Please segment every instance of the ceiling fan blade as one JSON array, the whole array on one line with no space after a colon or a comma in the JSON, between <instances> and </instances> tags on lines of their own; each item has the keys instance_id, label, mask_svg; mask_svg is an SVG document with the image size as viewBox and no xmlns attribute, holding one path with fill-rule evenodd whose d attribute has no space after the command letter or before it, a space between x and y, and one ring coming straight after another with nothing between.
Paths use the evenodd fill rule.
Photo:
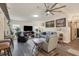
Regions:
<instances>
[{"instance_id":1,"label":"ceiling fan blade","mask_svg":"<svg viewBox=\"0 0 79 59\"><path fill-rule=\"evenodd\" d=\"M51 9L57 5L59 3L56 3L52 5L50 9Z\"/></svg>"},{"instance_id":2,"label":"ceiling fan blade","mask_svg":"<svg viewBox=\"0 0 79 59\"><path fill-rule=\"evenodd\" d=\"M45 11L44 11L40 13L42 14L41 15L49 16L48 15Z\"/></svg>"},{"instance_id":3,"label":"ceiling fan blade","mask_svg":"<svg viewBox=\"0 0 79 59\"><path fill-rule=\"evenodd\" d=\"M46 4L45 2L44 4L46 8L47 10L48 8Z\"/></svg>"},{"instance_id":4,"label":"ceiling fan blade","mask_svg":"<svg viewBox=\"0 0 79 59\"><path fill-rule=\"evenodd\" d=\"M66 7L65 5L57 8L52 9L52 11L55 10L60 9Z\"/></svg>"},{"instance_id":5,"label":"ceiling fan blade","mask_svg":"<svg viewBox=\"0 0 79 59\"><path fill-rule=\"evenodd\" d=\"M55 14L51 12L50 12L53 16Z\"/></svg>"},{"instance_id":6,"label":"ceiling fan blade","mask_svg":"<svg viewBox=\"0 0 79 59\"><path fill-rule=\"evenodd\" d=\"M54 12L63 12L61 11L51 11Z\"/></svg>"}]
</instances>

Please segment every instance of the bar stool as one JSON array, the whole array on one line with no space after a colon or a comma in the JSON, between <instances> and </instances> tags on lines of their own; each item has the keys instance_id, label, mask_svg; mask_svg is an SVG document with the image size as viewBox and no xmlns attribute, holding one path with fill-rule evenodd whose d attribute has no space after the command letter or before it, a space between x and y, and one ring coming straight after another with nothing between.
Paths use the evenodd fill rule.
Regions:
<instances>
[{"instance_id":1,"label":"bar stool","mask_svg":"<svg viewBox=\"0 0 79 59\"><path fill-rule=\"evenodd\" d=\"M32 51L34 56L37 56L38 55L40 50L41 50L42 43L36 44L38 43L33 43L35 44L32 50ZM34 50L35 48L35 51L33 51Z\"/></svg>"},{"instance_id":2,"label":"bar stool","mask_svg":"<svg viewBox=\"0 0 79 59\"><path fill-rule=\"evenodd\" d=\"M59 38L58 41L59 39L58 43L62 44L63 42L63 33L61 33L59 34Z\"/></svg>"},{"instance_id":3,"label":"bar stool","mask_svg":"<svg viewBox=\"0 0 79 59\"><path fill-rule=\"evenodd\" d=\"M8 56L6 55L11 56L12 56L11 50L10 47L10 42L6 40L2 40L4 41L0 41L0 55L3 55Z\"/></svg>"},{"instance_id":4,"label":"bar stool","mask_svg":"<svg viewBox=\"0 0 79 59\"><path fill-rule=\"evenodd\" d=\"M39 39L41 38L36 38L34 39L33 40L34 46L32 50L33 56L37 56L39 53L39 52L42 48L43 41L41 40ZM35 50L34 51L34 49L35 49Z\"/></svg>"}]
</instances>

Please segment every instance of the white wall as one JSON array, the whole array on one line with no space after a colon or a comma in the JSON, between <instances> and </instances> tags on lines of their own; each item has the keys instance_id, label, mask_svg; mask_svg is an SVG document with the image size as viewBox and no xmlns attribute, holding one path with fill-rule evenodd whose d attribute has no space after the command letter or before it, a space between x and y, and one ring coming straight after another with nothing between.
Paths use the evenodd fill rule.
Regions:
<instances>
[{"instance_id":1,"label":"white wall","mask_svg":"<svg viewBox=\"0 0 79 59\"><path fill-rule=\"evenodd\" d=\"M2 11L0 7L0 13L1 11L0 16L0 40L4 40L4 16Z\"/></svg>"}]
</instances>

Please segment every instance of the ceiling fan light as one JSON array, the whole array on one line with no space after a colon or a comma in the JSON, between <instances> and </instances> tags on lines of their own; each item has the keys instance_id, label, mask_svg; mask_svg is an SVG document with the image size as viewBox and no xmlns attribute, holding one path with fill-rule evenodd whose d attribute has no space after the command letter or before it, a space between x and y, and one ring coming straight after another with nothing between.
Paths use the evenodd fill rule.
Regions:
<instances>
[{"instance_id":1,"label":"ceiling fan light","mask_svg":"<svg viewBox=\"0 0 79 59\"><path fill-rule=\"evenodd\" d=\"M33 17L39 17L39 15L33 15Z\"/></svg>"},{"instance_id":2,"label":"ceiling fan light","mask_svg":"<svg viewBox=\"0 0 79 59\"><path fill-rule=\"evenodd\" d=\"M47 13L48 14L50 14L49 10Z\"/></svg>"}]
</instances>

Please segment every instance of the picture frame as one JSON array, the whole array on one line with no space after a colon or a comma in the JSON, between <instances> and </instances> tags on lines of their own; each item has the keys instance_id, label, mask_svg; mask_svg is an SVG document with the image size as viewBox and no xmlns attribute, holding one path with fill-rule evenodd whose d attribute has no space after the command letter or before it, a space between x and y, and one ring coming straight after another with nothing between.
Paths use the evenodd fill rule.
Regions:
<instances>
[{"instance_id":1,"label":"picture frame","mask_svg":"<svg viewBox=\"0 0 79 59\"><path fill-rule=\"evenodd\" d=\"M47 22L46 23L46 27L54 27L54 21L49 21Z\"/></svg>"},{"instance_id":2,"label":"picture frame","mask_svg":"<svg viewBox=\"0 0 79 59\"><path fill-rule=\"evenodd\" d=\"M56 22L56 27L66 27L66 18L60 18L62 19L57 19Z\"/></svg>"}]
</instances>

